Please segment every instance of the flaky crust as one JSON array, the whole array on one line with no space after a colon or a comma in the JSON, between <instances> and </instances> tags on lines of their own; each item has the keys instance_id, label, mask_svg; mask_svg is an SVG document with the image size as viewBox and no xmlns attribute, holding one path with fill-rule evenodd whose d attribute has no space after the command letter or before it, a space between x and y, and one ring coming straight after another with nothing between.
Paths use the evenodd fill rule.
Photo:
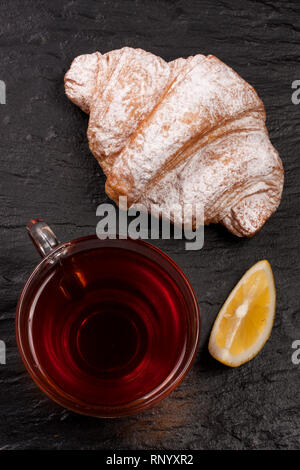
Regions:
<instances>
[{"instance_id":1,"label":"flaky crust","mask_svg":"<svg viewBox=\"0 0 300 470\"><path fill-rule=\"evenodd\" d=\"M283 186L283 167L277 152L271 144L265 124L265 108L254 89L229 67L215 57L199 55L185 59L180 58L168 63L156 56L142 50L125 47L102 55L98 52L76 57L65 77L65 88L68 98L90 115L87 135L90 147L106 175L106 192L117 204L121 195L127 196L129 205L144 204L149 210L156 206L157 214L170 219L177 224L183 224L183 212L178 210L179 205L188 204L192 207L204 207L204 224L220 222L237 236L251 236L258 231L279 205ZM184 223L197 229L195 212L185 213Z\"/></svg>"}]
</instances>

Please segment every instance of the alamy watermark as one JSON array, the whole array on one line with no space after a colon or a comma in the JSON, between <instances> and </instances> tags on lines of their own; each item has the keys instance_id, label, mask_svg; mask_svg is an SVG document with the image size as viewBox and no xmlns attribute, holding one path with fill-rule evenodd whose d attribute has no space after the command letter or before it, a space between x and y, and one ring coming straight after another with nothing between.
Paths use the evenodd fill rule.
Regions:
<instances>
[{"instance_id":1,"label":"alamy watermark","mask_svg":"<svg viewBox=\"0 0 300 470\"><path fill-rule=\"evenodd\" d=\"M4 81L0 80L0 104L6 104L6 86Z\"/></svg>"},{"instance_id":2,"label":"alamy watermark","mask_svg":"<svg viewBox=\"0 0 300 470\"><path fill-rule=\"evenodd\" d=\"M2 340L0 340L0 364L6 364L6 345L4 341Z\"/></svg>"},{"instance_id":3,"label":"alamy watermark","mask_svg":"<svg viewBox=\"0 0 300 470\"><path fill-rule=\"evenodd\" d=\"M96 233L99 239L114 238L126 239L128 237L135 239L185 239L185 250L199 250L203 247L204 241L204 217L203 207L199 205L187 204L180 204L174 205L168 214L165 209L162 217L160 207L156 204L151 204L150 209L144 205L139 203L128 207L126 195L119 198L119 207L117 208L112 204L107 203L99 205L96 212L96 216L101 218L96 227Z\"/></svg>"},{"instance_id":4,"label":"alamy watermark","mask_svg":"<svg viewBox=\"0 0 300 470\"><path fill-rule=\"evenodd\" d=\"M296 105L300 104L300 80L294 80L292 83L291 87L295 90L292 94L291 99L292 103L295 105Z\"/></svg>"},{"instance_id":5,"label":"alamy watermark","mask_svg":"<svg viewBox=\"0 0 300 470\"><path fill-rule=\"evenodd\" d=\"M291 359L293 364L295 365L299 365L300 363L300 340L294 340L292 344L292 349L296 349L295 350L292 355Z\"/></svg>"}]
</instances>

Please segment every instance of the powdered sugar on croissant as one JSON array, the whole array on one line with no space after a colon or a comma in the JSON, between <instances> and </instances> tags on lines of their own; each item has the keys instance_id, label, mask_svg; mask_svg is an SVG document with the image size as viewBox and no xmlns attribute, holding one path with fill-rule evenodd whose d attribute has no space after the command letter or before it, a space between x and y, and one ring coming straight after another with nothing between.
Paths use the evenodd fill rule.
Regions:
<instances>
[{"instance_id":1,"label":"powdered sugar on croissant","mask_svg":"<svg viewBox=\"0 0 300 470\"><path fill-rule=\"evenodd\" d=\"M178 211L178 205L187 203L204 207L204 223L222 223L233 233L239 236L251 236L258 231L279 205L283 186L283 168L278 154L270 142L266 127L264 106L253 88L231 69L215 57L199 55L167 63L162 59L145 51L128 47L102 55L98 52L77 57L65 77L65 88L67 96L84 111L90 114L88 136L90 148L107 176L106 193L118 203L119 195L126 195L130 204L143 203L148 208L155 204L162 216L171 217L174 223L183 223L182 213ZM195 220L192 212L184 221L195 228Z\"/></svg>"}]
</instances>

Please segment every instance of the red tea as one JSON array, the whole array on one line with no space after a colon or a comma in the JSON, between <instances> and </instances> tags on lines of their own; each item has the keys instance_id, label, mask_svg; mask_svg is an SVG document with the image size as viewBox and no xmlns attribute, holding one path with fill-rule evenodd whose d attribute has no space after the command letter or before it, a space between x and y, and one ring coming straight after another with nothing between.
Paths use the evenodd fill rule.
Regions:
<instances>
[{"instance_id":1,"label":"red tea","mask_svg":"<svg viewBox=\"0 0 300 470\"><path fill-rule=\"evenodd\" d=\"M131 402L149 393L159 386L170 374L174 373L186 349L188 321L186 312L188 308L181 278L171 263L159 263L138 249L131 250L117 246L104 246L71 253L47 270L33 294L28 313L30 333L30 348L36 362L53 385L79 401L95 405L116 406Z\"/></svg>"}]
</instances>

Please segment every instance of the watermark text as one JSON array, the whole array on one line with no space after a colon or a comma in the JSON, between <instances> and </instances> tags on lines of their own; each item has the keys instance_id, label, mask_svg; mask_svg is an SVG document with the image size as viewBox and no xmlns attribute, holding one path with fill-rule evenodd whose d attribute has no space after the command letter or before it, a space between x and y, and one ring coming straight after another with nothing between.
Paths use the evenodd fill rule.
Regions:
<instances>
[{"instance_id":1,"label":"watermark text","mask_svg":"<svg viewBox=\"0 0 300 470\"><path fill-rule=\"evenodd\" d=\"M4 341L2 340L0 340L0 364L2 365L6 364L6 345Z\"/></svg>"},{"instance_id":2,"label":"watermark text","mask_svg":"<svg viewBox=\"0 0 300 470\"><path fill-rule=\"evenodd\" d=\"M291 100L294 105L298 105L300 102L300 80L294 80L292 83L292 89L296 90L292 93Z\"/></svg>"},{"instance_id":3,"label":"watermark text","mask_svg":"<svg viewBox=\"0 0 300 470\"><path fill-rule=\"evenodd\" d=\"M292 363L295 365L299 365L300 363L300 340L294 340L292 344L292 349L295 349L291 357Z\"/></svg>"},{"instance_id":4,"label":"watermark text","mask_svg":"<svg viewBox=\"0 0 300 470\"><path fill-rule=\"evenodd\" d=\"M6 86L4 81L0 80L0 104L6 104Z\"/></svg>"},{"instance_id":5,"label":"watermark text","mask_svg":"<svg viewBox=\"0 0 300 470\"><path fill-rule=\"evenodd\" d=\"M122 195L119 199L119 207L117 208L112 204L108 203L99 205L96 212L96 216L101 218L96 227L96 233L99 239L114 238L125 239L128 237L134 239L184 239L186 250L199 250L203 247L204 241L204 223L203 208L190 204L178 205L173 205L171 210L162 214L158 205L152 204L149 208L140 203L127 207L127 197Z\"/></svg>"}]
</instances>

